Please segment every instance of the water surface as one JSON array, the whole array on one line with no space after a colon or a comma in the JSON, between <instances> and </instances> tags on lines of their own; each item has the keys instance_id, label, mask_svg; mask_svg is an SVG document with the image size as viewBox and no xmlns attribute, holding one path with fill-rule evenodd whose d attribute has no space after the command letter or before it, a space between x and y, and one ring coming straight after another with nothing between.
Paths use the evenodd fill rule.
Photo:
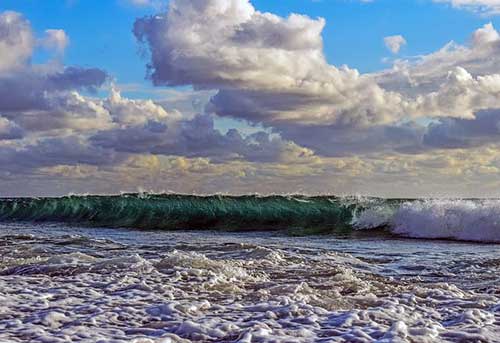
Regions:
<instances>
[{"instance_id":1,"label":"water surface","mask_svg":"<svg viewBox=\"0 0 500 343\"><path fill-rule=\"evenodd\" d=\"M498 342L500 335L500 254L498 245L447 241L415 240L383 236L364 237L329 234L293 238L287 231L241 233L205 230L201 231L160 231L71 226L63 224L5 223L0 226L0 298L3 304L0 319L0 341L95 342L99 340L118 342L388 342Z\"/></svg>"}]
</instances>

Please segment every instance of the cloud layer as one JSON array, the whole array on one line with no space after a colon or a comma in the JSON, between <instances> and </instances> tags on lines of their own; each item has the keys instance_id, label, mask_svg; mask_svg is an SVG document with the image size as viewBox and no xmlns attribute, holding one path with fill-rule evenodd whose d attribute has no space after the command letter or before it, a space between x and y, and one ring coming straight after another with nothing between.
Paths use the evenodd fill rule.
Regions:
<instances>
[{"instance_id":1,"label":"cloud layer","mask_svg":"<svg viewBox=\"0 0 500 343\"><path fill-rule=\"evenodd\" d=\"M324 19L295 14L285 17L258 11L249 0L169 0L168 12L137 19L133 29L134 35L148 52L147 77L158 87L190 86L193 91L184 91L190 104L127 98L111 81L112 77L99 68L68 66L63 63L64 51L72 45L64 30L52 29L36 34L27 19L15 12L0 12L0 61L0 178L5 194L13 194L20 189L42 190L41 182L56 189L59 181L76 191L99 192L133 190L139 185L147 189L208 192L361 192L390 196L387 185L397 186L399 191L411 195L425 194L443 184L453 184L457 192L488 191L481 181L491 186L500 167L500 74L497 67L500 61L500 34L490 23L472 32L467 44L449 43L434 53L405 60L396 60L392 68L365 75L350 67L331 65L324 56L322 31L326 24ZM407 41L401 36L391 36L383 40L395 55ZM496 2L454 1L455 6L483 6L490 11L495 10ZM33 64L32 59L37 48L47 50L52 59L42 64ZM196 93L214 94L206 104L196 101ZM228 118L232 127L221 128ZM138 5L151 3L139 0Z\"/></svg>"},{"instance_id":2,"label":"cloud layer","mask_svg":"<svg viewBox=\"0 0 500 343\"><path fill-rule=\"evenodd\" d=\"M8 47L9 54L1 54L0 59L0 153L1 170L8 175L30 174L40 170L67 170L72 167L83 166L99 168L117 167L135 155L181 156L188 158L209 158L212 163L224 163L228 161L240 161L270 163L284 161L307 159L314 155L311 151L284 140L278 136L263 131L244 136L235 128L224 133L215 128L213 117L209 114L186 115L174 109L169 110L150 100L127 99L113 86L109 91L109 97L101 98L91 95L106 84L109 76L101 69L65 66L58 60L36 65L31 63L32 54L39 47L53 51L58 55L63 52L70 40L63 30L48 30L40 40L36 38L27 19L18 13L8 12L0 14L0 46Z\"/></svg>"}]
</instances>

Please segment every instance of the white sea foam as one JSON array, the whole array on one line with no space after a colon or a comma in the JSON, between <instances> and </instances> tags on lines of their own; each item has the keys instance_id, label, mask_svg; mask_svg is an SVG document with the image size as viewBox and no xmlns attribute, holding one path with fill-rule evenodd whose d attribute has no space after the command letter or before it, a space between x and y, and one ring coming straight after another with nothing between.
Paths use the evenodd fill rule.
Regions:
<instances>
[{"instance_id":1,"label":"white sea foam","mask_svg":"<svg viewBox=\"0 0 500 343\"><path fill-rule=\"evenodd\" d=\"M464 240L469 241L500 243L500 200L425 200L420 201L412 201L390 206L386 204L370 206L354 218L353 225L359 229L369 229L383 226L387 226L391 232L405 237L420 238Z\"/></svg>"},{"instance_id":2,"label":"white sea foam","mask_svg":"<svg viewBox=\"0 0 500 343\"><path fill-rule=\"evenodd\" d=\"M205 242L207 238L187 233L181 238L182 244L170 243L172 247L141 245L128 245L117 251L109 250L115 243L109 242L109 248L100 240L90 249L93 240L76 239L61 252L61 244L66 238L41 239L34 237L29 241L16 241L14 236L0 244L0 254L9 256L8 264L0 264L0 342L127 342L144 343L191 342L369 342L498 342L500 331L499 286L481 286L485 291L463 288L449 282L420 282L420 273L410 279L399 279L376 273L381 267L390 269L389 262L357 258L348 253L294 245L285 237L279 238L280 246L261 244L229 244L225 241ZM471 270L451 263L446 269L450 279L458 273L468 273L477 278L480 261L475 261ZM498 266L494 259L481 262L493 272ZM36 253L35 247L43 246L44 255L27 257ZM428 271L434 274L442 269L435 268ZM140 235L134 234L135 243ZM377 257L373 251L368 256Z\"/></svg>"}]
</instances>

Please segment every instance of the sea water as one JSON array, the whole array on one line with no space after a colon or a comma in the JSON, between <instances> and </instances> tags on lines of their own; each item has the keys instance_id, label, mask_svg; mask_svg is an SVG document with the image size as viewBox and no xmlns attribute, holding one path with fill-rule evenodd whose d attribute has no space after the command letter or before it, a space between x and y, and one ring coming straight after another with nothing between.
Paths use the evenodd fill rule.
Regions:
<instances>
[{"instance_id":1,"label":"sea water","mask_svg":"<svg viewBox=\"0 0 500 343\"><path fill-rule=\"evenodd\" d=\"M293 236L298 232L285 230L234 232L224 230L173 231L89 225L61 223L46 222L38 218L0 223L0 342L304 342L500 342L500 248L498 244L497 201L439 201L417 201L414 207L404 201L388 209L377 202L352 215L351 224L356 232L336 232ZM370 227L388 227L386 232L372 231ZM426 236L448 240L432 240L417 238ZM50 210L62 211L60 207L49 206Z\"/></svg>"}]
</instances>

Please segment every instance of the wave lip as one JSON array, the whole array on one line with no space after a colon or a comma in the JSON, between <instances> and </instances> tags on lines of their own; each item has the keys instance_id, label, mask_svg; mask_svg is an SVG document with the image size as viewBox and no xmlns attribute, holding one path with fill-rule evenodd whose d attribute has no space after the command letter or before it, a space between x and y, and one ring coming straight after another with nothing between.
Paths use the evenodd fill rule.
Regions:
<instances>
[{"instance_id":1,"label":"wave lip","mask_svg":"<svg viewBox=\"0 0 500 343\"><path fill-rule=\"evenodd\" d=\"M327 196L309 197L300 195L292 196L206 196L138 194L126 194L117 196L70 196L59 198L24 198L0 200L0 221L62 222L71 224L112 227L173 230L190 229L257 230L290 230L294 233L305 235L323 233L360 233L369 234L382 229L394 235L412 238L439 239L500 243L500 200L475 200L471 199L439 200L435 199L417 200L343 197Z\"/></svg>"}]
</instances>

